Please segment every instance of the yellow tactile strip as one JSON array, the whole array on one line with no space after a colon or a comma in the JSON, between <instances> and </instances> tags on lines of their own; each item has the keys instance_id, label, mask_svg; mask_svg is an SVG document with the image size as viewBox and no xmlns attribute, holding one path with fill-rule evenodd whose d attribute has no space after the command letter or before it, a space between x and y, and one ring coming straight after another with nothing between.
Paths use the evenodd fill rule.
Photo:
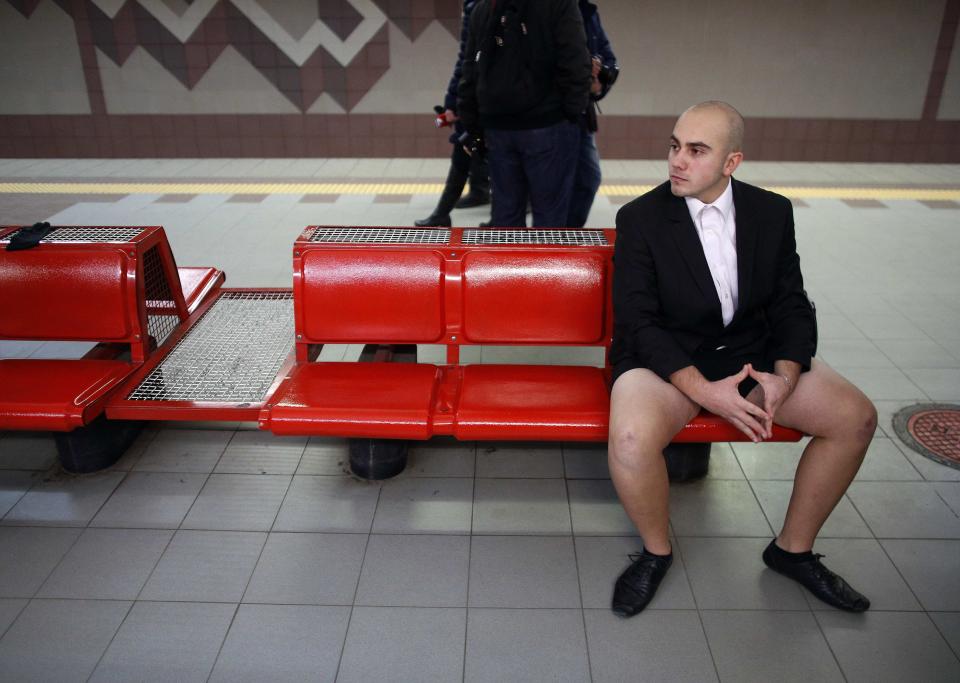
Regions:
<instances>
[{"instance_id":1,"label":"yellow tactile strip","mask_svg":"<svg viewBox=\"0 0 960 683\"><path fill-rule=\"evenodd\" d=\"M323 182L310 183L218 182L201 183L149 182L7 182L0 184L0 194L80 194L101 195L153 194L166 195L182 194L199 195L221 194L226 195L249 194L405 195L440 194L443 183ZM766 189L791 197L805 199L829 199L852 200L859 199L933 201L960 201L960 188L832 186L777 186ZM601 187L598 193L609 196L637 196L651 189L654 185L636 184L608 184Z\"/></svg>"}]
</instances>

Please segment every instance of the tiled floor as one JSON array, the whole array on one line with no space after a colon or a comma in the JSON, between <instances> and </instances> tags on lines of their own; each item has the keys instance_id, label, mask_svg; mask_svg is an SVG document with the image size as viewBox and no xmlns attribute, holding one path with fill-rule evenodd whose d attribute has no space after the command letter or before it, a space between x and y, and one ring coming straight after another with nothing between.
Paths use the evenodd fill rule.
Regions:
<instances>
[{"instance_id":1,"label":"tiled floor","mask_svg":"<svg viewBox=\"0 0 960 683\"><path fill-rule=\"evenodd\" d=\"M799 246L807 283L819 310L822 358L858 383L878 404L882 425L856 481L824 528L816 550L874 601L866 615L846 615L813 601L799 587L763 568L759 553L782 521L801 444L715 445L708 479L672 487L672 527L677 560L649 610L630 621L617 620L608 610L612 582L639 545L608 480L604 448L586 445L434 442L413 449L405 474L384 483L364 483L343 474L347 448L342 440L269 437L248 425L154 424L112 471L77 478L57 471L52 440L39 434L0 433L0 681L193 681L337 680L342 681L958 681L960 671L960 472L919 457L900 443L890 425L894 411L918 401L960 401L960 207L913 200L806 199L795 208ZM308 224L408 225L429 212L437 197L417 194L384 204L371 195L231 197L201 193L176 202L162 195L76 196L0 194L0 223L47 219L64 224L163 224L181 264L222 266L232 286L289 285L291 241ZM0 180L235 179L439 180L446 173L443 160L0 161ZM746 164L740 178L761 184L960 188L960 166ZM661 162L611 162L604 169L611 182L654 183L662 174ZM2 343L0 356L77 355L83 346ZM621 199L602 196L597 201L589 225L610 226ZM531 351L539 359L593 362L581 349L562 355ZM473 226L488 216L483 208L454 213L456 222ZM482 349L477 359L516 359L521 349ZM325 350L339 359L357 354L356 346Z\"/></svg>"}]
</instances>

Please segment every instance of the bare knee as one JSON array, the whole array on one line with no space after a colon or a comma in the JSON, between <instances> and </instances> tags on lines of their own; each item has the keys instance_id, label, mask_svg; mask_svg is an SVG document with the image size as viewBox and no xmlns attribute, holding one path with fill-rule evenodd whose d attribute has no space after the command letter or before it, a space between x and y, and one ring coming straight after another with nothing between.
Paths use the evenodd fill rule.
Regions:
<instances>
[{"instance_id":1,"label":"bare knee","mask_svg":"<svg viewBox=\"0 0 960 683\"><path fill-rule=\"evenodd\" d=\"M864 446L868 445L872 439L878 425L878 416L876 408L870 399L861 393L857 392L838 406L833 423L832 436L848 441L852 441Z\"/></svg>"},{"instance_id":2,"label":"bare knee","mask_svg":"<svg viewBox=\"0 0 960 683\"><path fill-rule=\"evenodd\" d=\"M878 415L876 407L870 399L864 396L858 404L855 411L855 416L852 423L855 425L855 432L858 439L868 443L871 441L878 426Z\"/></svg>"},{"instance_id":3,"label":"bare knee","mask_svg":"<svg viewBox=\"0 0 960 683\"><path fill-rule=\"evenodd\" d=\"M608 456L611 462L628 469L634 469L643 466L661 456L665 445L658 444L656 440L645 430L639 429L633 424L611 429L609 437Z\"/></svg>"}]
</instances>

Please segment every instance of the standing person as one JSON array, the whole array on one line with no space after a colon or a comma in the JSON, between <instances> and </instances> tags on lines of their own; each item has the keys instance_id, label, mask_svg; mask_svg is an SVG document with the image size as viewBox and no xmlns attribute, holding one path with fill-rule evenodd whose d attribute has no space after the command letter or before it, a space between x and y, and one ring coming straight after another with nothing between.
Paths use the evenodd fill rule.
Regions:
<instances>
[{"instance_id":1,"label":"standing person","mask_svg":"<svg viewBox=\"0 0 960 683\"><path fill-rule=\"evenodd\" d=\"M668 480L662 450L702 407L728 420L755 443L769 437L773 422L812 435L800 459L783 527L761 554L765 565L801 584L821 600L839 609L857 612L867 610L871 602L825 566L811 550L819 530L857 473L877 424L876 408L860 390L813 356L816 349L816 316L804 291L790 200L731 178L742 159L743 119L730 104L712 101L690 107L675 123L668 156L669 180L626 205L618 212L613 290L614 338L611 353L614 381L611 394L609 467L619 498L643 540L644 550L616 581L611 608L618 616L634 616L649 603L673 560L668 530Z\"/></svg>"},{"instance_id":2,"label":"standing person","mask_svg":"<svg viewBox=\"0 0 960 683\"><path fill-rule=\"evenodd\" d=\"M565 226L579 228L585 225L597 191L601 183L601 172L599 155L595 141L595 134L598 129L598 108L596 103L605 97L615 82L619 72L617 61L602 25L596 4L585 0L579 0L579 7L586 33L588 51L592 57L590 101L580 120L579 156L568 217Z\"/></svg>"},{"instance_id":3,"label":"standing person","mask_svg":"<svg viewBox=\"0 0 960 683\"><path fill-rule=\"evenodd\" d=\"M483 155L469 156L458 141L465 131L457 115L457 90L461 76L468 34L469 18L477 0L464 0L463 5L460 41L458 56L444 99L442 116L448 124L453 124L454 128L450 138L453 148L451 156L451 164L443 191L436 207L429 217L414 221L417 227L448 227L452 224L450 213L454 208L468 208L487 204L490 200L488 173L486 161ZM469 175L470 189L466 196L461 197Z\"/></svg>"},{"instance_id":4,"label":"standing person","mask_svg":"<svg viewBox=\"0 0 960 683\"><path fill-rule=\"evenodd\" d=\"M479 0L471 16L466 59L459 88L458 113L475 146L479 138L485 140L493 198L492 224L497 227L526 227L525 213L528 199L532 209L534 226L563 226L567 219L579 149L579 129L576 123L588 104L591 66L581 17L576 0Z\"/></svg>"}]
</instances>

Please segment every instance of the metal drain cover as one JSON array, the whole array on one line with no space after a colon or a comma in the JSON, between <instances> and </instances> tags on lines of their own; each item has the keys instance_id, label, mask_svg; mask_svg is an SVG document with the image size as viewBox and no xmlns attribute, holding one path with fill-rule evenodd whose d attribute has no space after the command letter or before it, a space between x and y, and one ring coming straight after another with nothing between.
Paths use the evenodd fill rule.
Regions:
<instances>
[{"instance_id":1,"label":"metal drain cover","mask_svg":"<svg viewBox=\"0 0 960 683\"><path fill-rule=\"evenodd\" d=\"M900 439L918 453L936 462L960 470L960 406L951 404L918 404L900 410L894 415L893 426Z\"/></svg>"}]
</instances>

